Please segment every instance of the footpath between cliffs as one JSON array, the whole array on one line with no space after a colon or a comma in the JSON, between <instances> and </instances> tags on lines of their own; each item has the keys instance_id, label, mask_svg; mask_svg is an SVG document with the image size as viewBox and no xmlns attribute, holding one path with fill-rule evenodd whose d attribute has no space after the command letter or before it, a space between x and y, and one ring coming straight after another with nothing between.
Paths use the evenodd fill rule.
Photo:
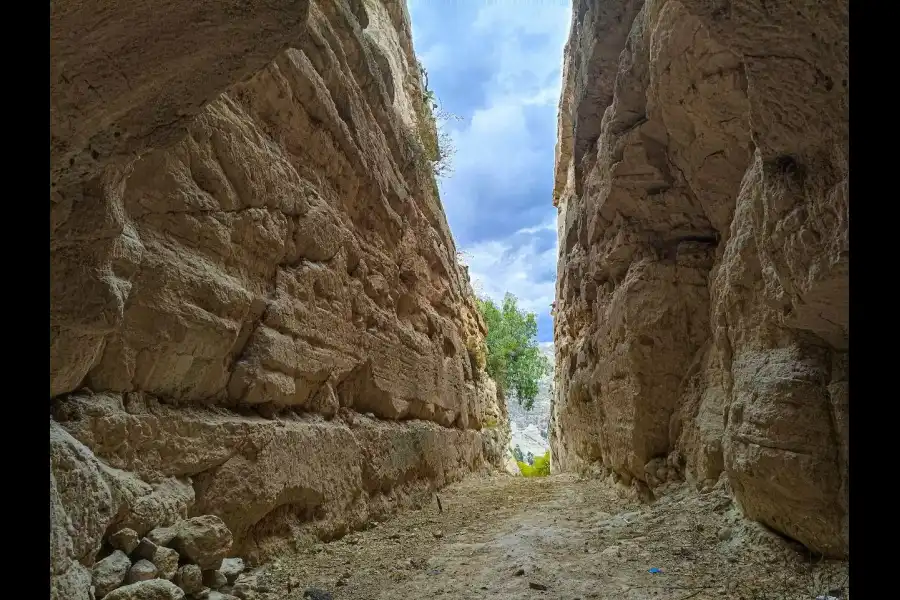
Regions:
<instances>
[{"instance_id":1,"label":"footpath between cliffs","mask_svg":"<svg viewBox=\"0 0 900 600\"><path fill-rule=\"evenodd\" d=\"M315 542L260 567L252 574L258 598L332 600L461 599L671 599L675 600L727 598L752 600L781 599L849 598L847 563L816 560L798 546L743 518L729 496L724 477L714 488L699 493L684 483L670 484L652 503L640 503L607 481L558 474L547 478L526 478L495 475L475 475L440 492L432 502L331 542Z\"/></svg>"}]
</instances>

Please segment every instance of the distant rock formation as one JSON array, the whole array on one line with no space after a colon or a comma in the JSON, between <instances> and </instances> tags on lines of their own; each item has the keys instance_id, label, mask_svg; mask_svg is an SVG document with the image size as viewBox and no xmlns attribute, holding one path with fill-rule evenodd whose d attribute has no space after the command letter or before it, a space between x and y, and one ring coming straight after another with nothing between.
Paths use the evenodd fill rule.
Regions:
<instances>
[{"instance_id":1,"label":"distant rock formation","mask_svg":"<svg viewBox=\"0 0 900 600\"><path fill-rule=\"evenodd\" d=\"M539 390L531 410L527 410L513 397L508 400L509 421L517 426L522 429L532 424L546 436L548 429L552 399L553 379L554 375L551 369L551 374L539 381ZM541 349L542 353L549 359L552 370L555 360L553 346L544 345Z\"/></svg>"}]
</instances>

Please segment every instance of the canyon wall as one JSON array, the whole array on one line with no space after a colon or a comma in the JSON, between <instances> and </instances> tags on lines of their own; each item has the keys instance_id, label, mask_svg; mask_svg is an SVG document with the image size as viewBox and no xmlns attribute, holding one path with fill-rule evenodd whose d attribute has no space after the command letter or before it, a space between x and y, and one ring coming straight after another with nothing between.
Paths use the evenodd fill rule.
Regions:
<instances>
[{"instance_id":1,"label":"canyon wall","mask_svg":"<svg viewBox=\"0 0 900 600\"><path fill-rule=\"evenodd\" d=\"M109 552L108 536L124 526L140 535L193 515L217 515L233 533L232 554L259 560L301 535L338 536L406 503L425 500L429 491L489 464L502 465L509 437L505 405L475 357L485 332L465 270L460 267L431 169L437 142L412 45L409 18L403 0L208 2L187 4L172 0L162 6L59 2L51 5L51 402L50 441L52 597L89 598L93 562Z\"/></svg>"},{"instance_id":2,"label":"canyon wall","mask_svg":"<svg viewBox=\"0 0 900 600\"><path fill-rule=\"evenodd\" d=\"M840 557L848 554L848 365L849 195L848 138L848 3L841 0L783 2L772 0L576 0L565 58L553 203L558 207L560 248L555 321L557 390L551 424L554 470L600 471L646 491L667 479L684 477L703 487L725 475L744 513L818 552Z\"/></svg>"}]
</instances>

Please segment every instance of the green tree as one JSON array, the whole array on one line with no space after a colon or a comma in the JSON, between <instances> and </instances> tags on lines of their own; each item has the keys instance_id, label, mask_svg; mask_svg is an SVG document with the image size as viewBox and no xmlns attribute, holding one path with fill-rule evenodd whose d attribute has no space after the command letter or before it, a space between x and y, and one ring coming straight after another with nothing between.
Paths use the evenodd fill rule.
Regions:
<instances>
[{"instance_id":1,"label":"green tree","mask_svg":"<svg viewBox=\"0 0 900 600\"><path fill-rule=\"evenodd\" d=\"M519 309L515 295L507 293L500 308L488 298L478 299L478 306L485 320L488 331L486 340L487 350L486 371L496 382L501 393L513 392L519 404L528 410L532 409L537 392L539 380L550 373L549 361L541 352L537 344L537 320L534 313L527 313Z\"/></svg>"}]
</instances>

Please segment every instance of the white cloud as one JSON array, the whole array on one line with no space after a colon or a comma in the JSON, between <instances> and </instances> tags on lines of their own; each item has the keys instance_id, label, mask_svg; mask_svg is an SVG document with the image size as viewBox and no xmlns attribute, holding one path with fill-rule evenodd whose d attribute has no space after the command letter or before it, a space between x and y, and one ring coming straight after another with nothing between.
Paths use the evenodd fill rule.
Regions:
<instances>
[{"instance_id":1,"label":"white cloud","mask_svg":"<svg viewBox=\"0 0 900 600\"><path fill-rule=\"evenodd\" d=\"M536 226L519 229L515 234L533 234L537 233L541 231L555 231L557 226L556 225L555 219L553 220L549 220L540 225Z\"/></svg>"},{"instance_id":2,"label":"white cloud","mask_svg":"<svg viewBox=\"0 0 900 600\"><path fill-rule=\"evenodd\" d=\"M542 252L537 252L533 243L513 248L506 240L493 240L476 244L463 250L469 267L470 277L481 294L490 298L496 302L502 302L505 293L509 292L516 296L521 309L538 314L547 314L555 294L555 281L536 281L533 274L556 264L557 250L555 246Z\"/></svg>"},{"instance_id":3,"label":"white cloud","mask_svg":"<svg viewBox=\"0 0 900 600\"><path fill-rule=\"evenodd\" d=\"M414 0L411 6L415 31L423 31L422 60L437 82L443 72L454 79L454 97L445 97L440 87L434 91L466 120L447 124L456 148L453 177L440 182L441 194L451 228L461 250L477 292L499 302L507 291L517 296L521 308L539 315L542 339L546 339L549 314L555 293L556 246L548 247L548 231L556 232L556 213L551 197L557 103L559 99L563 51L571 20L571 0L484 0L461 7L452 0L445 5L428 0ZM420 15L422 30L416 27ZM465 89L470 79L473 87Z\"/></svg>"}]
</instances>

